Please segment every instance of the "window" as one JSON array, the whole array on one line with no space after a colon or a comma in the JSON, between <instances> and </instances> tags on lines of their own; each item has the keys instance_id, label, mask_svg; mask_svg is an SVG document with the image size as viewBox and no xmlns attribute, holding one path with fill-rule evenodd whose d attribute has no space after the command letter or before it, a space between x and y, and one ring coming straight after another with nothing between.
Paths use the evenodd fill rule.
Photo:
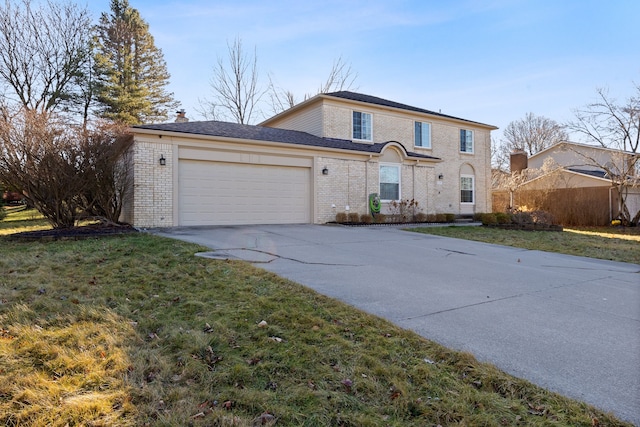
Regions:
<instances>
[{"instance_id":1,"label":"window","mask_svg":"<svg viewBox=\"0 0 640 427\"><path fill-rule=\"evenodd\" d=\"M380 200L400 200L400 165L380 165Z\"/></svg>"},{"instance_id":2,"label":"window","mask_svg":"<svg viewBox=\"0 0 640 427\"><path fill-rule=\"evenodd\" d=\"M371 114L361 112L353 111L353 139L372 141L372 118Z\"/></svg>"},{"instance_id":3,"label":"window","mask_svg":"<svg viewBox=\"0 0 640 427\"><path fill-rule=\"evenodd\" d=\"M462 175L460 183L461 193L460 197L461 203L469 203L474 204L474 176L466 176Z\"/></svg>"},{"instance_id":4,"label":"window","mask_svg":"<svg viewBox=\"0 0 640 427\"><path fill-rule=\"evenodd\" d=\"M422 122L415 122L414 143L416 147L431 148L430 131L430 124Z\"/></svg>"},{"instance_id":5,"label":"window","mask_svg":"<svg viewBox=\"0 0 640 427\"><path fill-rule=\"evenodd\" d=\"M473 131L461 129L460 132L460 151L467 153L473 153L474 150L473 145L474 141L473 140Z\"/></svg>"}]
</instances>

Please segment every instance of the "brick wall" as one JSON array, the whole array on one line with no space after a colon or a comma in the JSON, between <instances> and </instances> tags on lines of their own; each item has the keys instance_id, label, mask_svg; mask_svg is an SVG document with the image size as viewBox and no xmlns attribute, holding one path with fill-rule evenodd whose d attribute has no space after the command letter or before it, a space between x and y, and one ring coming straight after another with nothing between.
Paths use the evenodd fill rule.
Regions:
<instances>
[{"instance_id":1,"label":"brick wall","mask_svg":"<svg viewBox=\"0 0 640 427\"><path fill-rule=\"evenodd\" d=\"M468 123L459 123L454 121L435 118L430 119L410 113L405 114L378 109L374 105L362 108L331 104L323 105L325 137L351 139L351 112L355 110L373 113L373 139L375 143L393 141L401 143L407 150L440 158L442 162L436 164L414 175L412 166L403 166L402 187L402 199L417 199L425 213L443 213L468 214L491 211L490 166L490 130ZM475 180L475 204L469 205L460 203L460 175L467 166L471 167ZM414 147L413 134L415 120L431 122L432 149ZM474 154L469 154L460 152L460 129L474 130ZM369 181L369 191L378 193L378 174L376 165L376 171ZM324 218L324 211L319 211L319 217ZM444 175L442 180L436 179L440 174ZM417 172L421 167L415 167ZM330 187L335 185L330 181Z\"/></svg>"},{"instance_id":2,"label":"brick wall","mask_svg":"<svg viewBox=\"0 0 640 427\"><path fill-rule=\"evenodd\" d=\"M138 227L168 227L173 225L173 174L174 162L172 156L172 144L165 144L136 141L133 150L134 174L133 211L132 224ZM161 155L166 159L166 165L162 166L158 163Z\"/></svg>"}]
</instances>

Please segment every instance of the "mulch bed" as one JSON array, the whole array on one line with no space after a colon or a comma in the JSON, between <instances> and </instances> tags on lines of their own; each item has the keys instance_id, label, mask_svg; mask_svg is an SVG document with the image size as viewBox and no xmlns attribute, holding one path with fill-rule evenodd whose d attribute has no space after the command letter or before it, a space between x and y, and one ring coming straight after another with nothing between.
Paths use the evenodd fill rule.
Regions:
<instances>
[{"instance_id":1,"label":"mulch bed","mask_svg":"<svg viewBox=\"0 0 640 427\"><path fill-rule=\"evenodd\" d=\"M33 231L18 233L6 236L10 240L26 241L39 240L77 240L89 238L126 234L139 232L135 228L127 224L121 225L109 225L100 224L93 225L60 229L42 230Z\"/></svg>"}]
</instances>

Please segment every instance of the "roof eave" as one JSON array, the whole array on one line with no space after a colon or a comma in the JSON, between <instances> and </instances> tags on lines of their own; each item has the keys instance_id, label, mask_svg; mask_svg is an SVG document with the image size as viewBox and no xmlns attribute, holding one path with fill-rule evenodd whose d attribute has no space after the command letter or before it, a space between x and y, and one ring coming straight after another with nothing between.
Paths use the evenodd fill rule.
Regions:
<instances>
[{"instance_id":1,"label":"roof eave","mask_svg":"<svg viewBox=\"0 0 640 427\"><path fill-rule=\"evenodd\" d=\"M136 128L131 127L132 134L159 135L157 136L177 137L201 140L228 142L239 143L237 142L266 146L293 148L308 150L315 150L325 152L352 154L374 157L380 157L382 153L366 151L353 150L349 149L328 147L304 144L297 144L286 142L280 142L221 136L198 134L184 132L161 130L156 129ZM434 163L439 163L444 160L436 158L413 157L407 152L405 157L408 159Z\"/></svg>"}]
</instances>

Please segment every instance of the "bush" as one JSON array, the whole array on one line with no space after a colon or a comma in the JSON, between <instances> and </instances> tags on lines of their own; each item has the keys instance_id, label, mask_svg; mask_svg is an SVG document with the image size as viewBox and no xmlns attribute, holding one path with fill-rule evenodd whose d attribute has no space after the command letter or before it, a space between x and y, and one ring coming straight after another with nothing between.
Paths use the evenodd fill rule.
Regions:
<instances>
[{"instance_id":1,"label":"bush","mask_svg":"<svg viewBox=\"0 0 640 427\"><path fill-rule=\"evenodd\" d=\"M445 223L446 221L446 215L444 214L435 214L435 221L433 222L440 223Z\"/></svg>"},{"instance_id":2,"label":"bush","mask_svg":"<svg viewBox=\"0 0 640 427\"><path fill-rule=\"evenodd\" d=\"M511 215L511 219L512 223L520 225L532 224L534 223L532 215L529 212L517 211Z\"/></svg>"},{"instance_id":3,"label":"bush","mask_svg":"<svg viewBox=\"0 0 640 427\"><path fill-rule=\"evenodd\" d=\"M437 222L437 218L436 214L428 214L427 217L426 221L430 223L434 223Z\"/></svg>"},{"instance_id":4,"label":"bush","mask_svg":"<svg viewBox=\"0 0 640 427\"><path fill-rule=\"evenodd\" d=\"M373 221L373 217L369 214L364 214L360 216L360 222L364 224L371 224Z\"/></svg>"},{"instance_id":5,"label":"bush","mask_svg":"<svg viewBox=\"0 0 640 427\"><path fill-rule=\"evenodd\" d=\"M344 212L338 212L336 215L336 222L339 223L346 223L347 221L347 214Z\"/></svg>"},{"instance_id":6,"label":"bush","mask_svg":"<svg viewBox=\"0 0 640 427\"><path fill-rule=\"evenodd\" d=\"M351 212L347 215L348 219L348 222L351 223L359 223L360 221L360 215L356 212Z\"/></svg>"},{"instance_id":7,"label":"bush","mask_svg":"<svg viewBox=\"0 0 640 427\"><path fill-rule=\"evenodd\" d=\"M56 228L68 228L84 217L96 217L113 223L117 222L131 186L130 164L125 158L134 140L121 125L101 124L90 130L70 125L55 115L29 110L23 110L8 116L0 122L0 161L0 182L11 188L28 190L26 194L26 202L35 208Z\"/></svg>"},{"instance_id":8,"label":"bush","mask_svg":"<svg viewBox=\"0 0 640 427\"><path fill-rule=\"evenodd\" d=\"M497 212L499 213L495 213L496 220L498 224L507 224L511 223L511 215L504 212Z\"/></svg>"},{"instance_id":9,"label":"bush","mask_svg":"<svg viewBox=\"0 0 640 427\"><path fill-rule=\"evenodd\" d=\"M483 225L493 225L498 223L497 219L497 215L494 213L482 213L484 214L480 214L480 221L481 221Z\"/></svg>"},{"instance_id":10,"label":"bush","mask_svg":"<svg viewBox=\"0 0 640 427\"><path fill-rule=\"evenodd\" d=\"M445 222L450 223L455 221L455 215L451 213L446 213L445 216Z\"/></svg>"},{"instance_id":11,"label":"bush","mask_svg":"<svg viewBox=\"0 0 640 427\"><path fill-rule=\"evenodd\" d=\"M378 223L385 223L387 219L387 216L384 214L376 214L375 218L375 222Z\"/></svg>"},{"instance_id":12,"label":"bush","mask_svg":"<svg viewBox=\"0 0 640 427\"><path fill-rule=\"evenodd\" d=\"M551 225L555 224L555 220L552 214L548 212L540 210L537 210L529 212L531 216L534 223L538 224Z\"/></svg>"},{"instance_id":13,"label":"bush","mask_svg":"<svg viewBox=\"0 0 640 427\"><path fill-rule=\"evenodd\" d=\"M428 215L422 212L418 212L415 216L414 220L417 222L422 223L427 222L428 220Z\"/></svg>"}]
</instances>

